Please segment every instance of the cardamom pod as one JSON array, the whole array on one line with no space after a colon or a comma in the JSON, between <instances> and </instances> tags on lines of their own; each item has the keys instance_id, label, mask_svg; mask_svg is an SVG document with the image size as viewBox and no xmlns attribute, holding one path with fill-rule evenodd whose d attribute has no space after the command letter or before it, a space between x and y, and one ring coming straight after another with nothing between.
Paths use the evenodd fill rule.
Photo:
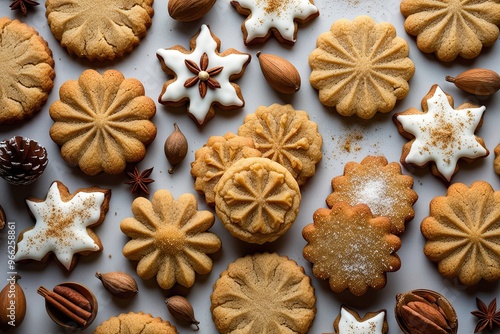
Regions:
<instances>
[{"instance_id":1,"label":"cardamom pod","mask_svg":"<svg viewBox=\"0 0 500 334\"><path fill-rule=\"evenodd\" d=\"M274 90L286 94L292 94L296 92L300 89L301 83L300 75L294 65L287 60L279 56L271 54L263 54L259 51L257 55L262 72L265 78Z\"/></svg>"},{"instance_id":2,"label":"cardamom pod","mask_svg":"<svg viewBox=\"0 0 500 334\"><path fill-rule=\"evenodd\" d=\"M455 84L459 88L469 93L481 96L485 96L490 95L494 93L500 89L500 75L495 72L491 70L479 68L474 68L476 69L471 69L464 72L455 77L447 76L445 78L446 80Z\"/></svg>"},{"instance_id":3,"label":"cardamom pod","mask_svg":"<svg viewBox=\"0 0 500 334\"><path fill-rule=\"evenodd\" d=\"M96 271L96 277L101 280L102 283L106 290L107 290L114 296L121 298L128 298L136 295L138 291L138 287L136 282L134 278L126 273L120 272L111 272L103 274Z\"/></svg>"},{"instance_id":4,"label":"cardamom pod","mask_svg":"<svg viewBox=\"0 0 500 334\"><path fill-rule=\"evenodd\" d=\"M190 302L185 298L178 295L168 297L165 301L167 308L174 318L181 321L187 322L195 326L197 331L199 328L199 321L196 320L194 316L194 311L192 306Z\"/></svg>"},{"instance_id":5,"label":"cardamom pod","mask_svg":"<svg viewBox=\"0 0 500 334\"><path fill-rule=\"evenodd\" d=\"M165 142L164 147L164 151L167 159L172 166L168 171L171 175L172 174L176 166L182 162L185 157L187 153L188 147L188 143L186 138L179 128L175 122L174 124L174 130L168 137Z\"/></svg>"}]
</instances>

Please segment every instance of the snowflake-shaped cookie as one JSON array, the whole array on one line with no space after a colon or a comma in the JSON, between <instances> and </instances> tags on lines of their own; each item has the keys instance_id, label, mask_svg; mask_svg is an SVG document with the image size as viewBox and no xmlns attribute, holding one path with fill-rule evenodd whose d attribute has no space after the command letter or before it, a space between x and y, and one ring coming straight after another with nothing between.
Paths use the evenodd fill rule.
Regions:
<instances>
[{"instance_id":1,"label":"snowflake-shaped cookie","mask_svg":"<svg viewBox=\"0 0 500 334\"><path fill-rule=\"evenodd\" d=\"M490 46L495 43L499 35L500 15L500 2L496 0L427 0L423 2L419 0L402 0L400 7L401 12L406 19L404 26L407 33L417 37L417 46L424 53L434 53L439 60L448 62L453 60L458 56L468 59L474 58L479 55L483 46Z\"/></svg>"},{"instance_id":2,"label":"snowflake-shaped cookie","mask_svg":"<svg viewBox=\"0 0 500 334\"><path fill-rule=\"evenodd\" d=\"M242 76L251 58L249 54L242 53L234 49L229 49L220 54L220 40L212 34L208 26L202 25L201 29L190 41L191 50L189 51L179 45L166 49L157 49L157 55L163 70L174 78L165 82L159 97L159 102L168 106L180 107L186 105L189 116L195 120L200 126L207 121L214 116L215 108L222 110L231 110L243 107L244 103L240 87L232 82Z\"/></svg>"},{"instance_id":3,"label":"snowflake-shaped cookie","mask_svg":"<svg viewBox=\"0 0 500 334\"><path fill-rule=\"evenodd\" d=\"M386 311L382 310L377 312L367 312L364 317L360 317L357 312L343 305L342 304L340 313L334 322L335 334L351 334L355 333L364 334L388 334L388 325L386 317Z\"/></svg>"},{"instance_id":4,"label":"snowflake-shaped cookie","mask_svg":"<svg viewBox=\"0 0 500 334\"><path fill-rule=\"evenodd\" d=\"M486 107L478 107L468 103L460 105L457 109L453 109L453 98L447 94L438 85L434 85L422 101L423 112L411 108L402 113L394 114L393 119L400 133L411 141L404 145L401 160L402 165L422 167L432 162L431 172L446 182L450 182L452 177L458 170L457 162L460 158L469 161L479 158L486 157L489 153L485 146L482 138L475 136L474 132L481 126L483 113Z\"/></svg>"},{"instance_id":5,"label":"snowflake-shaped cookie","mask_svg":"<svg viewBox=\"0 0 500 334\"><path fill-rule=\"evenodd\" d=\"M70 194L67 188L60 181L54 181L50 187L45 200L30 197L26 202L31 213L36 220L35 226L22 231L18 240L15 260L21 262L29 260L44 261L53 253L58 261L70 272L76 264L75 254L85 255L102 250L102 245L98 237L90 228L102 223L109 208L110 190L95 187L78 189L74 194Z\"/></svg>"},{"instance_id":6,"label":"snowflake-shaped cookie","mask_svg":"<svg viewBox=\"0 0 500 334\"><path fill-rule=\"evenodd\" d=\"M124 246L123 251L124 256L131 260L138 261L137 274L143 279L149 279L155 277L160 287L164 289L170 289L176 282L185 287L191 287L195 281L195 273L207 274L212 270L213 262L207 254L216 253L221 247L221 241L215 234L207 231L214 224L214 215L206 210L198 211L196 197L191 194L183 194L176 201L170 192L162 189L154 193L151 201L143 197L136 198L132 204L132 211L135 217L125 218L119 226L123 233L132 239Z\"/></svg>"},{"instance_id":7,"label":"snowflake-shaped cookie","mask_svg":"<svg viewBox=\"0 0 500 334\"><path fill-rule=\"evenodd\" d=\"M500 277L500 191L494 191L490 184L483 181L476 181L469 187L461 183L456 183L450 186L445 196L440 196L433 199L430 204L430 215L422 221L421 232L427 240L424 249L425 255L432 261L438 263L438 271L446 278L458 278L462 284L469 286L477 284L481 279L488 281L497 281Z\"/></svg>"},{"instance_id":8,"label":"snowflake-shaped cookie","mask_svg":"<svg viewBox=\"0 0 500 334\"><path fill-rule=\"evenodd\" d=\"M282 43L293 45L296 41L298 23L304 23L318 16L320 11L314 6L313 0L234 0L230 2L237 10L240 13L248 16L245 20L242 26L244 41L246 45L261 43L265 42L272 34Z\"/></svg>"}]
</instances>

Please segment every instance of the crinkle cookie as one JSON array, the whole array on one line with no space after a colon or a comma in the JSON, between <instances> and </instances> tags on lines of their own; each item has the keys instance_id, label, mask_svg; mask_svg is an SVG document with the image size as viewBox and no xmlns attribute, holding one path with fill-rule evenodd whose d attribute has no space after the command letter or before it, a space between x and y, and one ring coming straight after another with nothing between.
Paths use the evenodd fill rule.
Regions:
<instances>
[{"instance_id":1,"label":"crinkle cookie","mask_svg":"<svg viewBox=\"0 0 500 334\"><path fill-rule=\"evenodd\" d=\"M361 204L351 206L345 202L338 202L333 205L331 209L322 208L315 211L313 218L314 222L304 227L302 234L307 243L303 250L304 258L311 263L314 276L328 281L332 291L339 293L347 289L355 296L362 296L369 288L380 289L386 286L386 272L393 272L399 270L401 262L396 252L401 246L400 238L391 233L391 223L388 217L373 217L367 205Z\"/></svg>"},{"instance_id":2,"label":"crinkle cookie","mask_svg":"<svg viewBox=\"0 0 500 334\"><path fill-rule=\"evenodd\" d=\"M430 203L430 215L422 221L421 231L426 240L424 252L428 259L437 263L439 273L446 278L458 278L461 283L468 286L475 285L482 279L489 281L496 281L500 279L500 245L498 241L500 233L500 191L495 191L490 184L484 181L476 181L469 187L461 183L452 184L448 189L446 196L440 196L433 199Z\"/></svg>"},{"instance_id":3,"label":"crinkle cookie","mask_svg":"<svg viewBox=\"0 0 500 334\"><path fill-rule=\"evenodd\" d=\"M309 277L304 273L304 269L294 261L285 256L281 256L275 253L260 253L239 258L228 266L214 285L211 301L212 318L218 331L222 334L251 333L307 333L316 314L316 298Z\"/></svg>"},{"instance_id":4,"label":"crinkle cookie","mask_svg":"<svg viewBox=\"0 0 500 334\"><path fill-rule=\"evenodd\" d=\"M151 201L143 197L136 198L132 204L132 212L134 216L124 219L120 224L121 231L132 239L125 244L123 251L123 255L130 260L137 261L137 275L143 279L150 279L155 277L160 287L164 289L170 289L176 282L185 287L191 287L195 281L195 273L207 274L212 270L213 262L208 255L217 252L221 247L221 242L217 235L207 231L214 224L214 215L209 211L203 210L199 212L195 195L189 194L183 194L176 201L170 192L162 189L154 193Z\"/></svg>"},{"instance_id":5,"label":"crinkle cookie","mask_svg":"<svg viewBox=\"0 0 500 334\"><path fill-rule=\"evenodd\" d=\"M395 234L400 234L404 232L405 228L405 223L413 219L415 213L413 209L413 205L419 197L413 189L413 177L406 175L402 175L400 163L394 162L388 163L387 159L383 156L368 156L361 161L361 163L349 162L345 165L344 171L344 175L333 178L331 182L333 192L327 197L326 202L330 208L337 202L345 201L351 205L362 204L367 204L374 216L388 217L391 221L391 232Z\"/></svg>"},{"instance_id":6,"label":"crinkle cookie","mask_svg":"<svg viewBox=\"0 0 500 334\"><path fill-rule=\"evenodd\" d=\"M51 139L61 146L61 154L64 160L72 166L78 166L85 174L94 175L104 172L110 174L118 174L124 171L127 163L141 162L146 153L146 145L150 144L156 136L156 126L149 120L155 115L156 109L154 101L145 95L144 86L136 79L125 79L121 73L115 70L108 70L102 75L93 70L85 70L77 80L71 80L64 83L60 89L60 99L52 104L49 111L54 123L50 130Z\"/></svg>"},{"instance_id":7,"label":"crinkle cookie","mask_svg":"<svg viewBox=\"0 0 500 334\"><path fill-rule=\"evenodd\" d=\"M12 20L4 16L0 21L0 79L2 83L0 87L0 125L17 123L34 116L46 102L53 87L53 80L55 76L53 55L47 43L38 33L35 29L17 20Z\"/></svg>"},{"instance_id":8,"label":"crinkle cookie","mask_svg":"<svg viewBox=\"0 0 500 334\"><path fill-rule=\"evenodd\" d=\"M476 58L484 46L490 46L494 44L499 36L500 14L500 2L496 0L476 0L472 1L466 0L402 0L400 6L401 12L406 19L404 26L407 33L417 37L417 46L423 53L434 53L439 60L446 62L452 61L458 56L467 59Z\"/></svg>"},{"instance_id":9,"label":"crinkle cookie","mask_svg":"<svg viewBox=\"0 0 500 334\"><path fill-rule=\"evenodd\" d=\"M147 30L151 24L154 12L152 6L154 0L116 0L112 1L92 0L80 0L76 1L62 0L45 0L46 14L49 26L55 37L68 52L79 57L83 57L91 61L98 60L98 61L111 60L130 52L146 34Z\"/></svg>"},{"instance_id":10,"label":"crinkle cookie","mask_svg":"<svg viewBox=\"0 0 500 334\"><path fill-rule=\"evenodd\" d=\"M252 138L239 136L232 133L228 133L223 136L210 136L206 144L195 152L195 159L191 164L191 175L195 178L194 189L205 195L206 204L213 206L215 205L215 196L214 187L228 168L236 161L242 158L257 157L261 157L261 152L254 148L254 143Z\"/></svg>"},{"instance_id":11,"label":"crinkle cookie","mask_svg":"<svg viewBox=\"0 0 500 334\"><path fill-rule=\"evenodd\" d=\"M290 105L274 104L268 107L262 106L258 107L255 113L247 115L242 126L238 130L238 135L253 138L255 148L262 152L262 156L277 162L284 166L298 182L299 186L304 184L307 180L315 174L315 167L322 157L321 147L323 142L321 134L318 131L318 125L314 122L310 120L307 112L300 110L296 110Z\"/></svg>"},{"instance_id":12,"label":"crinkle cookie","mask_svg":"<svg viewBox=\"0 0 500 334\"><path fill-rule=\"evenodd\" d=\"M167 321L162 320L160 317L153 317L152 315L141 312L134 313L133 311L128 313L123 313L117 316L114 316L103 322L95 329L94 334L178 334L176 328Z\"/></svg>"},{"instance_id":13,"label":"crinkle cookie","mask_svg":"<svg viewBox=\"0 0 500 334\"><path fill-rule=\"evenodd\" d=\"M384 113L390 112L394 108L396 101L405 98L409 91L409 86L408 82L413 76L415 69L413 62L409 57L409 47L405 40L396 36L396 31L393 25L387 22L377 24L369 16L359 16L352 21L345 19L336 20L329 31L321 34L317 40L316 49L309 55L309 64L312 70L309 80L312 86L319 91L320 102L327 107L334 107L339 114L345 116L356 115L364 119L371 119L377 112Z\"/></svg>"}]
</instances>

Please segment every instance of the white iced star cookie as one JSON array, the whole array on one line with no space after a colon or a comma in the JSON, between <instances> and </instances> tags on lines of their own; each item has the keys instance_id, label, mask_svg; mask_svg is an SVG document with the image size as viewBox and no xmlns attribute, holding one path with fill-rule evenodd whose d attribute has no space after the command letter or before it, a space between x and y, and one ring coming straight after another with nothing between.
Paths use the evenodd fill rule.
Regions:
<instances>
[{"instance_id":1,"label":"white iced star cookie","mask_svg":"<svg viewBox=\"0 0 500 334\"><path fill-rule=\"evenodd\" d=\"M452 97L441 90L438 85L433 85L430 91L422 100L422 112L414 108L410 108L404 112L394 114L393 119L401 135L411 140L402 147L401 163L406 166L423 167L431 163L431 172L449 184L452 177L458 170L458 160L462 159L468 162L479 158L486 157L489 153L482 138L475 135L475 131L480 128L485 107L478 107L469 103L465 103L454 109Z\"/></svg>"},{"instance_id":2,"label":"white iced star cookie","mask_svg":"<svg viewBox=\"0 0 500 334\"><path fill-rule=\"evenodd\" d=\"M168 49L157 49L157 56L161 63L162 69L169 75L175 76L166 82L159 97L159 102L167 106L178 107L186 105L188 113L200 126L214 116L215 108L226 111L244 107L244 101L239 86L232 82L242 76L246 67L251 59L250 55L233 49L229 49L220 54L220 41L210 30L208 26L202 25L201 29L190 41L191 50L187 50L178 44Z\"/></svg>"},{"instance_id":3,"label":"white iced star cookie","mask_svg":"<svg viewBox=\"0 0 500 334\"><path fill-rule=\"evenodd\" d=\"M75 254L86 255L92 252L101 251L103 247L99 238L90 228L101 224L104 219L109 207L109 201L111 194L111 190L94 187L78 189L75 193L70 194L67 187L59 181L54 181L50 187L45 200L30 198L26 200L28 208L36 221L34 226L22 231L18 238L15 262L23 262L36 261L45 262L51 254L54 254L58 261L70 272L76 264Z\"/></svg>"},{"instance_id":4,"label":"white iced star cookie","mask_svg":"<svg viewBox=\"0 0 500 334\"><path fill-rule=\"evenodd\" d=\"M279 42L293 45L296 41L298 23L304 23L318 16L320 11L314 6L313 0L234 0L230 2L237 10L241 14L249 16L245 20L242 26L244 41L246 45L261 43L265 42L272 34L277 38Z\"/></svg>"},{"instance_id":5,"label":"white iced star cookie","mask_svg":"<svg viewBox=\"0 0 500 334\"><path fill-rule=\"evenodd\" d=\"M336 334L388 334L388 324L386 318L386 311L382 310L377 312L368 312L362 319L356 311L350 309L342 304L340 315L335 319L334 326Z\"/></svg>"}]
</instances>

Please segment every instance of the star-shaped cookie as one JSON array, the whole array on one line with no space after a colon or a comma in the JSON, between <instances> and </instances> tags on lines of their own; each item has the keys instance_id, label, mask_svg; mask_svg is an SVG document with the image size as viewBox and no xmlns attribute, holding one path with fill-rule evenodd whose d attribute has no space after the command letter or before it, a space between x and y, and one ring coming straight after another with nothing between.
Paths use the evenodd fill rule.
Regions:
<instances>
[{"instance_id":1,"label":"star-shaped cookie","mask_svg":"<svg viewBox=\"0 0 500 334\"><path fill-rule=\"evenodd\" d=\"M157 49L157 56L161 63L162 69L169 75L175 76L166 82L159 97L159 102L167 106L180 107L187 104L187 112L200 126L214 116L215 108L222 110L231 110L243 107L244 103L240 87L232 82L242 76L246 67L251 59L250 55L233 49L229 49L220 54L220 41L210 30L208 26L202 25L201 29L190 41L190 52L179 45L166 49Z\"/></svg>"},{"instance_id":2,"label":"star-shaped cookie","mask_svg":"<svg viewBox=\"0 0 500 334\"><path fill-rule=\"evenodd\" d=\"M75 193L70 194L68 188L61 182L55 180L50 187L45 200L30 198L25 201L31 213L36 220L35 226L22 231L18 239L17 248L15 258L16 262L31 261L46 261L52 252L61 264L70 272L76 264L75 254L85 255L102 250L102 245L99 238L90 228L102 223L108 210L111 190L94 187L78 189Z\"/></svg>"},{"instance_id":3,"label":"star-shaped cookie","mask_svg":"<svg viewBox=\"0 0 500 334\"><path fill-rule=\"evenodd\" d=\"M473 134L482 125L482 118L485 107L480 107L467 103L461 105L454 110L453 105L453 98L447 94L437 85L433 85L431 89L422 101L422 112L414 108L410 108L404 112L394 114L393 119L401 135L411 140L403 146L401 163L406 166L423 167L432 162L431 172L449 184L452 177L458 170L457 160L462 159L469 162L478 158L485 157L490 153L485 146L483 139Z\"/></svg>"},{"instance_id":4,"label":"star-shaped cookie","mask_svg":"<svg viewBox=\"0 0 500 334\"><path fill-rule=\"evenodd\" d=\"M359 333L368 334L388 334L388 324L386 318L386 311L382 310L377 312L367 312L362 319L357 312L343 305L342 304L340 314L336 319L334 323L334 327L337 334Z\"/></svg>"}]
</instances>

